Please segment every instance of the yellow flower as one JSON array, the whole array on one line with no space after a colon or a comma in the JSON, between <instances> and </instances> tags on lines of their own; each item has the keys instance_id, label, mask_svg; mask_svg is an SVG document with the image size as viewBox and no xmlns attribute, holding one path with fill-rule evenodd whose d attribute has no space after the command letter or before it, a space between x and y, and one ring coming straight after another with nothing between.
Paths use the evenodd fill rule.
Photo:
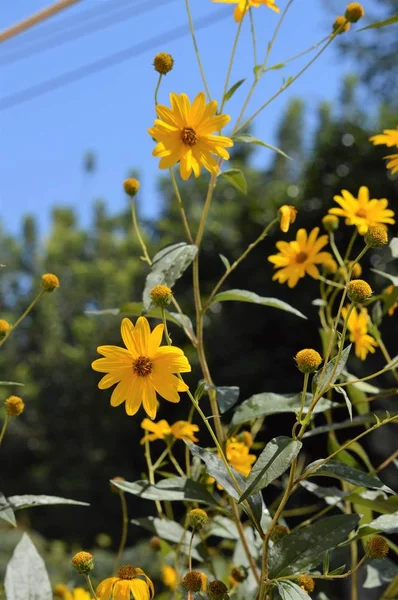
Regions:
<instances>
[{"instance_id":1,"label":"yellow flower","mask_svg":"<svg viewBox=\"0 0 398 600\"><path fill-rule=\"evenodd\" d=\"M315 583L313 578L309 575L305 574L301 574L298 578L298 583L301 589L307 592L307 593L311 593L314 591L315 587Z\"/></svg>"},{"instance_id":2,"label":"yellow flower","mask_svg":"<svg viewBox=\"0 0 398 600\"><path fill-rule=\"evenodd\" d=\"M246 476L250 474L252 466L256 459L255 455L249 453L249 447L244 443L240 442L235 438L231 438L227 440L225 449L226 457L231 466L235 468L239 472Z\"/></svg>"},{"instance_id":3,"label":"yellow flower","mask_svg":"<svg viewBox=\"0 0 398 600\"><path fill-rule=\"evenodd\" d=\"M295 222L297 214L297 210L294 206L288 205L284 205L280 207L278 212L279 216L280 226L281 231L285 233L288 232L290 225Z\"/></svg>"},{"instance_id":4,"label":"yellow flower","mask_svg":"<svg viewBox=\"0 0 398 600\"><path fill-rule=\"evenodd\" d=\"M280 12L279 6L278 8L275 3L276 0L213 0L213 2L219 2L226 3L237 4L237 5L234 11L234 18L236 22L239 22L246 13L251 7L259 7L263 5L273 10L278 13Z\"/></svg>"},{"instance_id":5,"label":"yellow flower","mask_svg":"<svg viewBox=\"0 0 398 600\"><path fill-rule=\"evenodd\" d=\"M373 143L375 145L385 144L388 147L398 147L398 126L396 130L392 129L387 129L383 131L383 134L379 134L369 138ZM386 167L390 169L392 174L398 173L398 154L393 154L383 157L386 159L390 159L387 163Z\"/></svg>"},{"instance_id":6,"label":"yellow flower","mask_svg":"<svg viewBox=\"0 0 398 600\"><path fill-rule=\"evenodd\" d=\"M387 300L389 295L390 295L394 292L395 286L392 284L383 290L383 295L385 300ZM398 302L394 302L389 308L388 311L388 315L391 316L393 315L395 311L398 307Z\"/></svg>"},{"instance_id":7,"label":"yellow flower","mask_svg":"<svg viewBox=\"0 0 398 600\"><path fill-rule=\"evenodd\" d=\"M5 401L5 405L6 413L10 416L20 416L23 412L25 407L25 403L24 402L20 397L16 396L11 396Z\"/></svg>"},{"instance_id":8,"label":"yellow flower","mask_svg":"<svg viewBox=\"0 0 398 600\"><path fill-rule=\"evenodd\" d=\"M170 589L170 590L175 591L177 587L177 574L176 570L172 567L168 565L163 565L161 570L162 580L163 584Z\"/></svg>"},{"instance_id":9,"label":"yellow flower","mask_svg":"<svg viewBox=\"0 0 398 600\"><path fill-rule=\"evenodd\" d=\"M365 235L369 227L374 226L379 226L385 224L394 224L394 212L387 208L388 204L388 200L384 198L382 199L369 199L369 189L365 186L361 186L358 193L358 198L355 198L348 190L342 190L342 196L334 195L334 199L341 207L329 209L329 213L346 218L346 225L352 225L356 226L360 235Z\"/></svg>"},{"instance_id":10,"label":"yellow flower","mask_svg":"<svg viewBox=\"0 0 398 600\"><path fill-rule=\"evenodd\" d=\"M74 588L71 593L70 598L66 596L65 600L92 600L92 598L90 594L85 589L81 588Z\"/></svg>"},{"instance_id":11,"label":"yellow flower","mask_svg":"<svg viewBox=\"0 0 398 600\"><path fill-rule=\"evenodd\" d=\"M116 577L111 577L106 579L99 584L96 590L96 594L99 600L130 600L130 592L136 600L148 600L154 596L154 587L150 578L146 576L143 570L139 568L135 568L129 565L120 568ZM140 575L144 580L139 578Z\"/></svg>"},{"instance_id":12,"label":"yellow flower","mask_svg":"<svg viewBox=\"0 0 398 600\"><path fill-rule=\"evenodd\" d=\"M212 101L207 104L205 95L202 91L196 97L192 104L186 94L170 94L171 109L163 105L156 105L157 118L152 126L147 132L158 142L152 154L161 159L159 165L160 169L168 169L180 160L180 172L182 179L187 180L193 171L196 178L200 175L202 166L215 175L219 170L219 165L214 155L225 160L229 160L229 155L225 148L233 146L233 142L230 138L219 135L212 135L212 133L220 131L230 120L230 115L216 115L217 107L217 101Z\"/></svg>"},{"instance_id":13,"label":"yellow flower","mask_svg":"<svg viewBox=\"0 0 398 600\"><path fill-rule=\"evenodd\" d=\"M129 319L124 318L121 325L121 333L123 341L127 349L110 345L97 347L97 351L105 357L96 360L91 364L94 370L106 374L100 381L98 385L99 389L106 389L117 383L111 397L111 406L117 406L126 401L126 414L131 415L136 414L142 404L146 412L151 419L156 418L157 406L156 392L165 399L174 403L178 403L180 399L179 392L186 391L190 388L174 374L192 371L191 367L182 350L174 346L160 346L164 329L164 324L157 325L152 333L146 317L139 317L135 326Z\"/></svg>"},{"instance_id":14,"label":"yellow flower","mask_svg":"<svg viewBox=\"0 0 398 600\"><path fill-rule=\"evenodd\" d=\"M375 353L375 348L378 345L375 339L368 334L368 330L369 318L367 309L363 307L359 310L355 306L351 312L348 322L348 329L350 333L350 341L355 343L355 355L362 360L365 360L368 352ZM343 319L346 319L348 311L348 307L344 307L342 310Z\"/></svg>"},{"instance_id":15,"label":"yellow flower","mask_svg":"<svg viewBox=\"0 0 398 600\"><path fill-rule=\"evenodd\" d=\"M312 373L316 371L322 361L322 357L316 350L312 349L302 349L296 354L295 358L297 365L298 369L303 373Z\"/></svg>"},{"instance_id":16,"label":"yellow flower","mask_svg":"<svg viewBox=\"0 0 398 600\"><path fill-rule=\"evenodd\" d=\"M195 432L199 431L199 427L186 421L181 420L174 423L171 427L171 433L175 439L181 439L186 440L191 442L195 442L200 441L194 435Z\"/></svg>"},{"instance_id":17,"label":"yellow flower","mask_svg":"<svg viewBox=\"0 0 398 600\"><path fill-rule=\"evenodd\" d=\"M320 274L316 264L320 264L331 259L332 255L328 252L321 252L321 250L328 242L328 235L321 235L318 239L319 227L315 227L308 236L305 229L298 230L295 241L288 242L282 241L277 242L276 246L280 253L271 256L267 259L273 263L275 268L280 270L274 274L273 280L277 280L281 283L287 282L289 287L292 288L297 284L298 280L307 274L316 279Z\"/></svg>"},{"instance_id":18,"label":"yellow flower","mask_svg":"<svg viewBox=\"0 0 398 600\"><path fill-rule=\"evenodd\" d=\"M139 443L144 444L146 440L151 441L160 439L164 439L171 434L171 428L166 420L161 420L156 423L145 417L140 426L151 433L146 433Z\"/></svg>"}]
</instances>

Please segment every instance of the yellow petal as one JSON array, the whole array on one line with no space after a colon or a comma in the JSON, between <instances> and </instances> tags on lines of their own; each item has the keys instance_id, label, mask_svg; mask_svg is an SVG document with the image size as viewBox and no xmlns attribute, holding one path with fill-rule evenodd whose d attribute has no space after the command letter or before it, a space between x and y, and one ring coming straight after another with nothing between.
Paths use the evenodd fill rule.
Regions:
<instances>
[{"instance_id":1,"label":"yellow petal","mask_svg":"<svg viewBox=\"0 0 398 600\"><path fill-rule=\"evenodd\" d=\"M165 399L169 401L175 403L179 403L180 399L177 389L178 389L178 385L179 379L173 375L170 374L168 375L162 372L158 373L153 372L151 376L153 382L157 393Z\"/></svg>"},{"instance_id":2,"label":"yellow petal","mask_svg":"<svg viewBox=\"0 0 398 600\"><path fill-rule=\"evenodd\" d=\"M134 597L134 600L150 600L150 598L148 586L145 582L138 578L134 578L134 579L128 582L131 591Z\"/></svg>"},{"instance_id":3,"label":"yellow petal","mask_svg":"<svg viewBox=\"0 0 398 600\"><path fill-rule=\"evenodd\" d=\"M159 323L154 329L150 335L148 343L148 357L152 357L157 351L161 343L164 329L164 325Z\"/></svg>"},{"instance_id":4,"label":"yellow petal","mask_svg":"<svg viewBox=\"0 0 398 600\"><path fill-rule=\"evenodd\" d=\"M114 583L119 579L116 577L112 577L106 579L99 584L96 590L96 594L99 598L99 600L110 600L111 592L112 594L112 590Z\"/></svg>"},{"instance_id":5,"label":"yellow petal","mask_svg":"<svg viewBox=\"0 0 398 600\"><path fill-rule=\"evenodd\" d=\"M139 355L142 356L148 356L148 346L150 334L151 333L150 328L148 321L145 317L139 317L136 323L134 331L134 336L135 346Z\"/></svg>"},{"instance_id":6,"label":"yellow petal","mask_svg":"<svg viewBox=\"0 0 398 600\"><path fill-rule=\"evenodd\" d=\"M149 377L145 377L144 380L142 401L144 409L150 418L153 419L156 417L157 409L157 402L155 390L153 385Z\"/></svg>"},{"instance_id":7,"label":"yellow petal","mask_svg":"<svg viewBox=\"0 0 398 600\"><path fill-rule=\"evenodd\" d=\"M115 584L113 592L113 600L130 600L130 587L131 581L129 580L125 580L119 579Z\"/></svg>"},{"instance_id":8,"label":"yellow petal","mask_svg":"<svg viewBox=\"0 0 398 600\"><path fill-rule=\"evenodd\" d=\"M141 405L142 399L143 377L134 377L131 382L128 389L126 399L126 403L125 407L126 409L126 413L131 416L137 413Z\"/></svg>"}]
</instances>

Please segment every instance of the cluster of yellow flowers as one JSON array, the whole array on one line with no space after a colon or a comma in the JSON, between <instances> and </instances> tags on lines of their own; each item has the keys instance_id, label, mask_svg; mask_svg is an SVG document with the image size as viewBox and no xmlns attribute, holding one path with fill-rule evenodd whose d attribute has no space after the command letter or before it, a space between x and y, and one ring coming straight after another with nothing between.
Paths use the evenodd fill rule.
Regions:
<instances>
[{"instance_id":1,"label":"cluster of yellow flowers","mask_svg":"<svg viewBox=\"0 0 398 600\"><path fill-rule=\"evenodd\" d=\"M194 434L199 431L199 427L197 425L189 423L188 421L180 420L171 425L165 420L161 420L156 423L145 417L140 426L148 432L141 440L141 445L147 441L153 441L163 439L185 440L191 442L195 442L199 441Z\"/></svg>"}]
</instances>

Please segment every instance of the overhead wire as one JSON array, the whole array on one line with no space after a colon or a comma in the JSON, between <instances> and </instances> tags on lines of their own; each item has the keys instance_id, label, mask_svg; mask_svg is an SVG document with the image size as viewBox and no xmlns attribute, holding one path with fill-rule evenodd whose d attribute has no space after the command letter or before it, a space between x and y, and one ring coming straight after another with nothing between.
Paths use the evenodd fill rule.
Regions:
<instances>
[{"instance_id":1,"label":"overhead wire","mask_svg":"<svg viewBox=\"0 0 398 600\"><path fill-rule=\"evenodd\" d=\"M79 27L74 31L61 38L58 34L54 36L48 41L40 41L36 44L21 49L3 56L0 55L0 65L5 66L12 64L16 62L33 56L39 53L52 49L101 30L103 30L120 22L125 21L145 12L150 12L158 7L176 1L174 0L157 0L156 5L150 4L146 1L138 0L133 0L133 4L123 11L113 16L113 18L108 16L98 22L88 26ZM135 5L141 2L140 7Z\"/></svg>"},{"instance_id":2,"label":"overhead wire","mask_svg":"<svg viewBox=\"0 0 398 600\"><path fill-rule=\"evenodd\" d=\"M188 25L182 25L166 32L161 35L157 35L144 41L73 70L35 85L27 87L23 90L0 99L0 110L5 110L26 102L58 89L119 64L152 50L162 44L169 43L177 40L189 35L189 29ZM194 24L196 31L204 29L226 18L231 12L224 8L216 12L196 20Z\"/></svg>"}]
</instances>

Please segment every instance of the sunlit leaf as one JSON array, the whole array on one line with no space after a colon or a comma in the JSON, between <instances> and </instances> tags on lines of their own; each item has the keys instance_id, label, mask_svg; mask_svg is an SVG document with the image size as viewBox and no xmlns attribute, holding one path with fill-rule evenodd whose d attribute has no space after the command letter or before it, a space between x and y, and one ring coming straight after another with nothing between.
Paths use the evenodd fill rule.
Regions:
<instances>
[{"instance_id":1,"label":"sunlit leaf","mask_svg":"<svg viewBox=\"0 0 398 600\"><path fill-rule=\"evenodd\" d=\"M384 20L373 23L369 25L358 30L358 31L362 31L375 28L377 29L385 27L393 24L398 23L398 14Z\"/></svg>"},{"instance_id":2,"label":"sunlit leaf","mask_svg":"<svg viewBox=\"0 0 398 600\"><path fill-rule=\"evenodd\" d=\"M234 94L245 81L247 79L243 79L238 81L230 87L230 88L226 93L224 96L223 101L224 103L228 101Z\"/></svg>"},{"instance_id":3,"label":"sunlit leaf","mask_svg":"<svg viewBox=\"0 0 398 600\"><path fill-rule=\"evenodd\" d=\"M281 600L310 600L310 596L298 585L292 581L288 580L277 582L277 587L279 595Z\"/></svg>"},{"instance_id":4,"label":"sunlit leaf","mask_svg":"<svg viewBox=\"0 0 398 600\"><path fill-rule=\"evenodd\" d=\"M219 176L224 178L228 182L239 191L245 195L247 195L247 184L246 179L242 171L238 169L230 169L220 172Z\"/></svg>"},{"instance_id":5,"label":"sunlit leaf","mask_svg":"<svg viewBox=\"0 0 398 600\"><path fill-rule=\"evenodd\" d=\"M227 301L236 301L245 302L276 308L288 312L290 312L302 318L307 319L302 313L287 303L278 299L258 296L256 293L245 290L233 289L218 293L213 299L212 303Z\"/></svg>"},{"instance_id":6,"label":"sunlit leaf","mask_svg":"<svg viewBox=\"0 0 398 600\"><path fill-rule=\"evenodd\" d=\"M4 584L7 600L52 600L53 596L51 586L44 562L27 534L25 532L20 541L16 547L10 560L7 566Z\"/></svg>"},{"instance_id":7,"label":"sunlit leaf","mask_svg":"<svg viewBox=\"0 0 398 600\"><path fill-rule=\"evenodd\" d=\"M0 492L0 519L1 519L16 527L17 524L13 509L11 507L7 499L4 494Z\"/></svg>"},{"instance_id":8,"label":"sunlit leaf","mask_svg":"<svg viewBox=\"0 0 398 600\"><path fill-rule=\"evenodd\" d=\"M7 498L7 501L14 511L34 507L48 505L67 505L90 506L90 504L85 502L68 499L62 497L42 495L15 495Z\"/></svg>"},{"instance_id":9,"label":"sunlit leaf","mask_svg":"<svg viewBox=\"0 0 398 600\"><path fill-rule=\"evenodd\" d=\"M383 559L368 560L365 565L366 577L363 587L367 589L383 586L391 581L398 576L398 566L394 564L390 559L387 558ZM386 599L391 597L389 596L385 596ZM391 596L392 598L396 596Z\"/></svg>"},{"instance_id":10,"label":"sunlit leaf","mask_svg":"<svg viewBox=\"0 0 398 600\"><path fill-rule=\"evenodd\" d=\"M353 427L354 426L370 424L374 424L376 416L383 418L385 417L385 412L381 411L376 411L371 414L361 415L353 417L352 421L348 419L339 423L333 423L326 425L320 426L308 431L304 434L303 438L310 437L321 434L330 432L331 431L340 430ZM392 413L392 417L393 415L398 413Z\"/></svg>"},{"instance_id":11,"label":"sunlit leaf","mask_svg":"<svg viewBox=\"0 0 398 600\"><path fill-rule=\"evenodd\" d=\"M124 491L148 500L186 501L193 501L202 502L211 505L218 505L216 499L207 491L206 487L199 483L190 479L182 477L174 477L161 480L154 484L146 480L131 482L116 480L112 480L112 484Z\"/></svg>"},{"instance_id":12,"label":"sunlit leaf","mask_svg":"<svg viewBox=\"0 0 398 600\"><path fill-rule=\"evenodd\" d=\"M314 393L316 389L321 390L319 391L325 390L325 386L331 386L338 378L343 371L349 356L351 350L352 344L349 344L342 352L339 361L337 356L328 362L325 369L321 367L317 374L314 377L312 383L312 389ZM338 359L337 367L335 366Z\"/></svg>"},{"instance_id":13,"label":"sunlit leaf","mask_svg":"<svg viewBox=\"0 0 398 600\"><path fill-rule=\"evenodd\" d=\"M325 462L318 460L307 466L302 475L305 476L307 472L311 471L308 475L308 477L320 476L326 476L346 481L354 485L374 489L380 489L389 493L395 493L389 487L385 486L379 478L364 472L335 460L329 460Z\"/></svg>"},{"instance_id":14,"label":"sunlit leaf","mask_svg":"<svg viewBox=\"0 0 398 600\"><path fill-rule=\"evenodd\" d=\"M280 149L259 139L254 136L250 134L242 134L233 137L234 142L239 142L256 145L262 146L267 148L281 155L285 158L291 160L291 157L290 157Z\"/></svg>"},{"instance_id":15,"label":"sunlit leaf","mask_svg":"<svg viewBox=\"0 0 398 600\"><path fill-rule=\"evenodd\" d=\"M191 532L185 530L183 526L176 522L166 518L161 519L156 517L148 517L146 518L131 519L131 523L140 527L142 527L154 535L158 536L161 540L165 540L176 544L180 544L180 551L188 556L191 536ZM203 559L197 548L201 541L198 535L194 535L192 546L192 557L197 560L202 561Z\"/></svg>"}]
</instances>

